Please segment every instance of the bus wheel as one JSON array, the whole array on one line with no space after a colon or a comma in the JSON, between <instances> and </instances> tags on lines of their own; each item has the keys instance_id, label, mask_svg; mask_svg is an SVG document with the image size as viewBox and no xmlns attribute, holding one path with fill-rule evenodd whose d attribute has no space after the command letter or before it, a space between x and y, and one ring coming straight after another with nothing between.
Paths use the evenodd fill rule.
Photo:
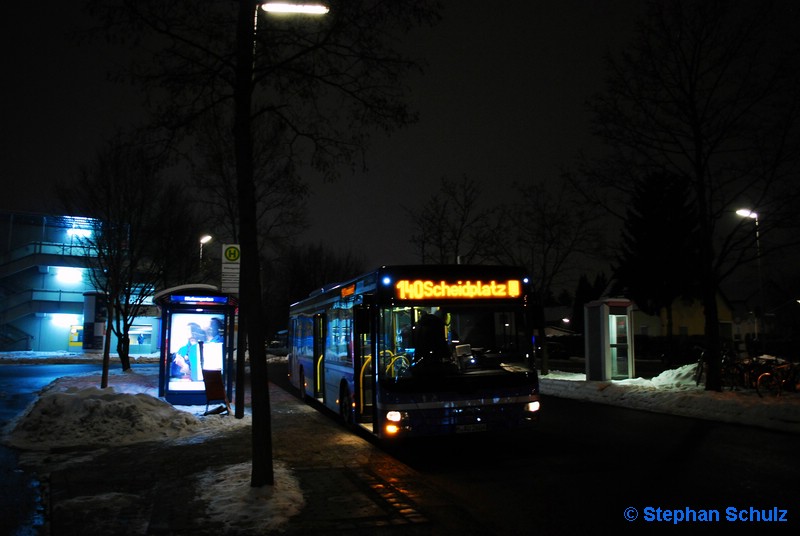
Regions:
<instances>
[{"instance_id":1,"label":"bus wheel","mask_svg":"<svg viewBox=\"0 0 800 536\"><path fill-rule=\"evenodd\" d=\"M352 406L350 400L349 392L346 386L342 386L340 389L339 400L339 413L344 425L349 426L353 424Z\"/></svg>"}]
</instances>

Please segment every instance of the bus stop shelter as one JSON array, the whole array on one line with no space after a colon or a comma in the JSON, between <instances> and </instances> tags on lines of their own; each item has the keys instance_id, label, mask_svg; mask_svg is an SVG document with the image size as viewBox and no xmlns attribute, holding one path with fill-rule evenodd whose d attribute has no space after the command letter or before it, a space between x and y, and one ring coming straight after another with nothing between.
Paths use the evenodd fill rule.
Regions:
<instances>
[{"instance_id":1,"label":"bus stop shelter","mask_svg":"<svg viewBox=\"0 0 800 536\"><path fill-rule=\"evenodd\" d=\"M189 284L167 289L156 294L153 301L161 308L161 346L158 395L174 405L207 405L209 401L207 383L213 379L215 388L213 398L219 398L218 378L222 378L227 398L224 403L231 399L233 387L233 344L235 333L235 319L238 302L235 297L221 292L213 285Z\"/></svg>"}]
</instances>

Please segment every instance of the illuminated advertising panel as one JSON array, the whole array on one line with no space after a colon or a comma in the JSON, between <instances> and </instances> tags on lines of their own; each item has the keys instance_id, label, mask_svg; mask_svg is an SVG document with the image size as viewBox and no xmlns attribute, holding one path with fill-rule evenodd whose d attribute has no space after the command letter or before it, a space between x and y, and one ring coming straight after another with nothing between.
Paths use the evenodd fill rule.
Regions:
<instances>
[{"instance_id":1,"label":"illuminated advertising panel","mask_svg":"<svg viewBox=\"0 0 800 536\"><path fill-rule=\"evenodd\" d=\"M522 285L519 279L501 280L473 280L446 281L442 280L418 280L399 280L395 285L395 297L400 300L439 299L461 299L465 300L478 299L498 299L519 298L522 293Z\"/></svg>"},{"instance_id":2,"label":"illuminated advertising panel","mask_svg":"<svg viewBox=\"0 0 800 536\"><path fill-rule=\"evenodd\" d=\"M205 391L202 370L222 370L224 355L225 318L223 313L197 312L175 313L170 316L168 359L168 390L173 391Z\"/></svg>"}]
</instances>

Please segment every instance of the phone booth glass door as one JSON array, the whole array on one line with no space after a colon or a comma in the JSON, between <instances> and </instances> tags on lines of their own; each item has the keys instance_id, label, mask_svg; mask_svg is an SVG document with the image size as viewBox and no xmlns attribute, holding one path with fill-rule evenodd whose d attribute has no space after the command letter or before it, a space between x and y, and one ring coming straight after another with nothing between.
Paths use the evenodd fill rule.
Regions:
<instances>
[{"instance_id":1,"label":"phone booth glass door","mask_svg":"<svg viewBox=\"0 0 800 536\"><path fill-rule=\"evenodd\" d=\"M608 336L610 352L611 379L630 378L628 348L629 350L628 337L628 316L626 311L624 314L609 314L609 318L608 327L609 331Z\"/></svg>"}]
</instances>

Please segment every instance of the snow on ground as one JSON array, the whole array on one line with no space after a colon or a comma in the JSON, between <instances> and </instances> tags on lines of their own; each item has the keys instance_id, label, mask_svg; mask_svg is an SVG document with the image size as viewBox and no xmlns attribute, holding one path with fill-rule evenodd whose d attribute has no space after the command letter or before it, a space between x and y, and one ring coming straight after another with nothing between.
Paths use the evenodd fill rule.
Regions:
<instances>
[{"instance_id":1,"label":"snow on ground","mask_svg":"<svg viewBox=\"0 0 800 536\"><path fill-rule=\"evenodd\" d=\"M563 373L556 371L540 378L542 394L614 405L635 409L737 424L757 426L774 430L800 433L800 393L786 393L778 397L760 397L755 390L743 389L732 391L726 389L721 392L706 391L703 385L697 386L693 376L695 365L685 365L676 369L668 370L651 379L640 378L611 381L586 381L584 374Z\"/></svg>"},{"instance_id":2,"label":"snow on ground","mask_svg":"<svg viewBox=\"0 0 800 536\"><path fill-rule=\"evenodd\" d=\"M191 413L176 410L171 404L147 394L122 392L119 386L103 389L93 386L87 386L83 388L71 387L65 390L52 389L42 394L32 409L18 424L9 438L9 445L22 450L48 450L52 448L77 447L101 448L110 444L124 445L153 440L164 440L198 433L202 427L201 421Z\"/></svg>"},{"instance_id":3,"label":"snow on ground","mask_svg":"<svg viewBox=\"0 0 800 536\"><path fill-rule=\"evenodd\" d=\"M173 441L197 440L208 434L224 434L232 428L251 426L249 414L242 419L223 418L218 415L202 416L205 406L172 406L156 396L157 376L115 370L110 372L109 388L98 389L98 375L61 378L43 390L37 399L19 419L9 425L2 438L4 443L35 455L57 447L92 449L154 440ZM541 379L541 394L691 417L758 426L796 433L800 432L800 394L793 393L779 397L762 398L752 391L707 392L692 379L693 364L661 373L650 380L640 378L616 381L585 381L585 375L552 371ZM300 512L304 505L302 490L288 467L275 460L275 485L259 489L250 487L250 464L231 465L226 471L207 472L198 476L211 517L231 526L250 527L255 531L279 529L292 516ZM126 500L124 496L96 498L112 503ZM10 355L6 362L20 358ZM37 359L32 354L24 359Z\"/></svg>"},{"instance_id":4,"label":"snow on ground","mask_svg":"<svg viewBox=\"0 0 800 536\"><path fill-rule=\"evenodd\" d=\"M53 470L80 457L90 457L93 450L156 440L168 442L197 441L203 438L250 426L252 419L248 409L242 420L219 415L203 416L205 406L174 406L157 397L157 374L122 373L113 363L109 375L109 387L100 390L98 373L61 378L43 389L34 403L17 419L0 432L0 442L23 451L21 458L28 464ZM299 483L289 468L279 460L274 461L274 485L256 489L250 486L251 464L235 464L222 471L207 471L197 475L196 489L203 490L201 498L207 502L209 517L225 525L256 534L279 529L303 509L305 502ZM102 496L79 497L59 506L73 512L81 511L81 501L87 501L95 509L100 505L108 512L129 511L130 494L110 493ZM63 354L42 354L23 353L0 356L0 362L61 361ZM68 455L54 455L51 449L70 447ZM83 363L86 359L70 355Z\"/></svg>"}]
</instances>

